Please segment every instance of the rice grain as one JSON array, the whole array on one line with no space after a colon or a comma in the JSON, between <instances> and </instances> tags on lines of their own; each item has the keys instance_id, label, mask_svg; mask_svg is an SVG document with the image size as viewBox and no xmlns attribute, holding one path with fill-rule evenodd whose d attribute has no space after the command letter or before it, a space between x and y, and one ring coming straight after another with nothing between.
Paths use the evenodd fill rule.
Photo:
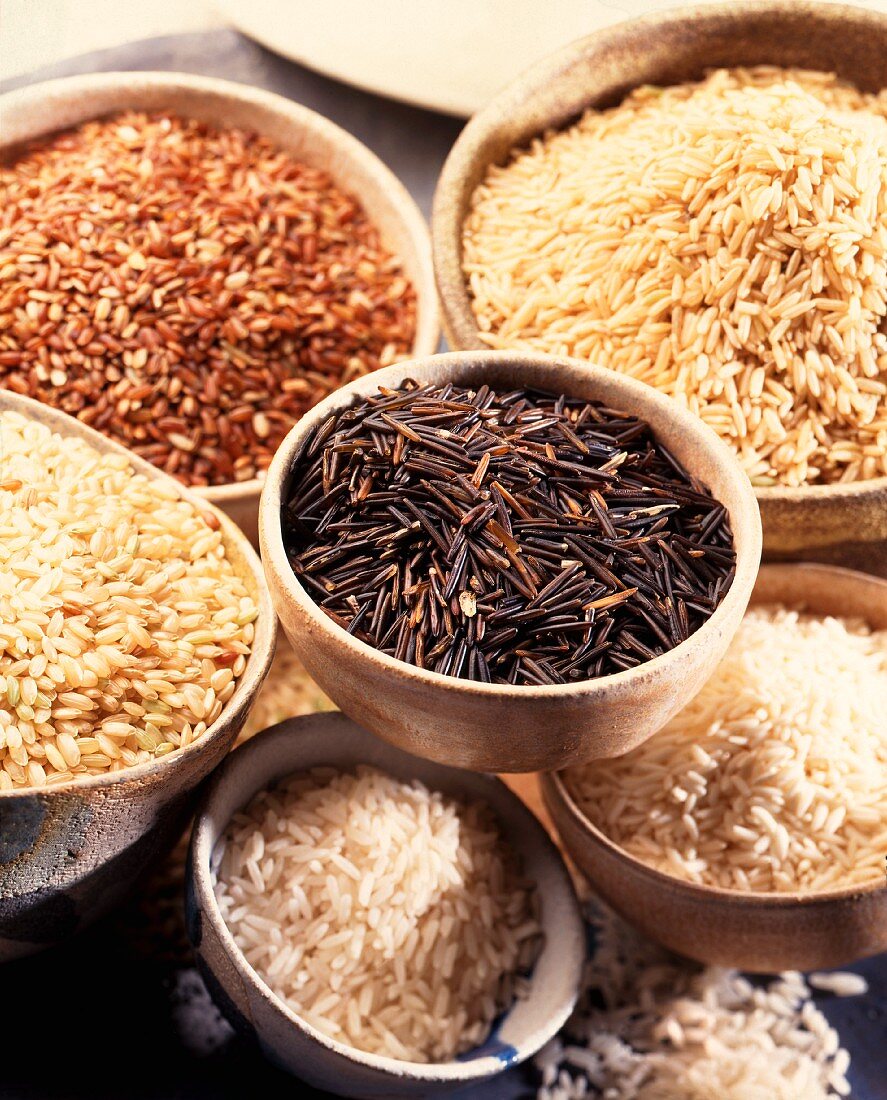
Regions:
<instances>
[{"instance_id":1,"label":"rice grain","mask_svg":"<svg viewBox=\"0 0 887 1100\"><path fill-rule=\"evenodd\" d=\"M495 348L523 348L584 358L652 384L692 410L733 446L754 483L760 486L855 481L887 474L887 91L865 95L825 73L763 68L714 71L703 83L635 89L618 108L587 113L565 131L546 133L502 166L493 166L474 194L463 230L463 267L482 341Z\"/></svg>"}]
</instances>

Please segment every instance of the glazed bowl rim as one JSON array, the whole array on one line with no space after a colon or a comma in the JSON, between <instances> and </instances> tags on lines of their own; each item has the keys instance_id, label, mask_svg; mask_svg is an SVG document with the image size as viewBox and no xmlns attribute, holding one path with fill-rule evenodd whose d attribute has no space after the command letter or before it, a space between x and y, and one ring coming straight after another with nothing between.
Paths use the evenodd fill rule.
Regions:
<instances>
[{"instance_id":1,"label":"glazed bowl rim","mask_svg":"<svg viewBox=\"0 0 887 1100\"><path fill-rule=\"evenodd\" d=\"M488 1079L533 1056L563 1025L577 1000L586 952L580 903L562 853L527 804L496 775L466 770L417 757L378 738L341 712L336 710L291 717L264 729L232 751L213 774L200 798L189 844L186 878L191 906L191 891L199 902L201 919L207 916L225 952L238 971L288 1023L333 1054L369 1069L427 1083L448 1081L465 1084ZM541 857L549 863L562 887L561 901L568 904L573 933L578 936L577 968L571 1005L560 1006L541 1031L533 1034L528 1045L507 1062L491 1053L463 1061L458 1057L445 1062L415 1062L360 1050L322 1033L280 999L244 956L221 912L215 894L215 852L228 823L222 825L212 820L215 802L238 774L250 774L251 757L268 746L281 745L279 755L286 759L279 773L257 785L250 779L248 795L238 801L241 810L262 791L272 789L306 769L325 766L321 763L295 764L301 736L316 732L308 727L315 726L334 744L337 732L350 734L371 745L387 761L418 762L423 769L444 773L452 797L482 798L470 789L479 787L490 794L488 804L500 825L504 806L521 820L539 844ZM464 782L469 794L452 794ZM438 789L432 781L418 780L432 790ZM526 854L516 846L512 849L520 859ZM370 765L385 771L385 762ZM348 767L360 767L360 759ZM210 846L211 832L217 836Z\"/></svg>"},{"instance_id":2,"label":"glazed bowl rim","mask_svg":"<svg viewBox=\"0 0 887 1100\"><path fill-rule=\"evenodd\" d=\"M233 718L241 712L247 713L267 674L273 657L277 634L277 619L259 556L240 529L214 504L118 443L63 412L52 408L34 399L5 390L0 390L0 411L13 411L45 425L62 436L79 437L101 452L125 456L135 472L171 485L199 512L208 512L215 517L228 545L235 546L244 561L245 571L238 570L229 558L240 581L250 580L255 590L254 600L258 610L253 641L244 671L237 682L235 690L218 717L203 734L182 748L177 748L163 756L112 772L79 776L64 782L0 790L0 800L21 797L50 797L56 794L75 795L82 792L99 790L169 772L188 757L208 747L214 739L223 734Z\"/></svg>"},{"instance_id":3,"label":"glazed bowl rim","mask_svg":"<svg viewBox=\"0 0 887 1100\"><path fill-rule=\"evenodd\" d=\"M645 384L577 359L526 352L467 350L402 361L342 387L304 415L283 440L271 464L259 509L259 529L263 562L270 587L279 591L281 600L291 603L334 645L347 649L355 660L377 664L389 677L434 690L443 688L484 699L553 699L597 694L612 686L626 689L638 680L667 671L687 644L703 642L750 592L760 561L762 537L758 507L750 485L733 453L704 422ZM281 528L282 500L291 474L309 435L334 411L349 407L368 385L396 385L410 377L422 383L422 374L439 365L452 368L464 384L467 369L482 383L486 367L514 367L521 377L525 372L554 363L565 367L593 386L599 380L655 406L664 418L676 419L696 442L701 450L729 472L739 498L735 514L730 516L737 555L736 572L730 587L711 616L689 637L665 653L621 672L567 684L537 685L514 685L480 682L446 675L403 662L354 637L325 614L295 575L287 559ZM737 545L737 520L743 545L742 555Z\"/></svg>"}]
</instances>

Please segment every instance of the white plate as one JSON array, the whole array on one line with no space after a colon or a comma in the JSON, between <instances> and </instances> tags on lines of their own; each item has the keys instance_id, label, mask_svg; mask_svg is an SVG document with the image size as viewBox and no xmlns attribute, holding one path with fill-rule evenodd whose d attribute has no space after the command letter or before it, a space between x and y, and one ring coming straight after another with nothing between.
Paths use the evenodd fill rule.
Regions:
<instances>
[{"instance_id":1,"label":"white plate","mask_svg":"<svg viewBox=\"0 0 887 1100\"><path fill-rule=\"evenodd\" d=\"M382 95L459 116L470 116L531 63L570 41L609 24L678 5L678 0L218 0L221 11L235 27L274 51L322 73Z\"/></svg>"}]
</instances>

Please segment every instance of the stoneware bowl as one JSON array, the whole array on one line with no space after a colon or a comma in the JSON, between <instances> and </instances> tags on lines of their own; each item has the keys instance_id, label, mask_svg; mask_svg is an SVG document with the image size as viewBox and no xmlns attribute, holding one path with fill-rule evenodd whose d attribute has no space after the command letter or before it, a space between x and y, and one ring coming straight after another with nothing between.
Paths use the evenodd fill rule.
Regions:
<instances>
[{"instance_id":1,"label":"stoneware bowl","mask_svg":"<svg viewBox=\"0 0 887 1100\"><path fill-rule=\"evenodd\" d=\"M846 965L858 959L887 950L887 885L882 879L864 887L831 890L813 894L753 893L697 885L672 877L639 861L607 838L579 809L560 773L541 777L543 798L566 851L597 894L646 935L676 952L708 964L735 967L750 971L773 972L788 969L808 970ZM814 564L763 565L752 598L752 604L781 603L816 613L863 618L875 629L887 629L887 581L844 569Z\"/></svg>"},{"instance_id":2,"label":"stoneware bowl","mask_svg":"<svg viewBox=\"0 0 887 1100\"><path fill-rule=\"evenodd\" d=\"M760 557L760 521L751 487L734 456L709 428L648 386L576 360L507 352L472 352L441 355L396 365L345 386L309 412L284 440L269 470L260 511L260 538L266 575L279 616L295 650L313 678L344 712L378 735L419 756L482 771L509 772L547 770L594 757L620 755L656 731L707 678L737 629L750 594ZM397 661L353 637L323 613L291 570L284 548L280 516L292 470L308 438L333 411L349 407L359 396L376 392L379 385L395 387L410 377L423 384L449 381L479 387L483 382L506 390L526 386L596 400L643 417L688 470L706 484L729 511L738 557L736 579L715 614L692 636L669 653L619 674L571 684L536 687L487 684L449 677Z\"/></svg>"},{"instance_id":3,"label":"stoneware bowl","mask_svg":"<svg viewBox=\"0 0 887 1100\"><path fill-rule=\"evenodd\" d=\"M78 76L27 87L0 97L0 114L3 120L0 160L24 142L124 109L171 109L187 117L222 126L241 127L258 132L308 165L327 171L339 186L356 197L379 229L386 245L401 259L406 274L416 289L418 306L417 326L412 355L433 354L439 342L439 317L427 225L411 197L395 175L361 142L322 116L279 95L232 82L176 73L143 73L123 72ZM195 490L230 516L255 543L261 479Z\"/></svg>"},{"instance_id":4,"label":"stoneware bowl","mask_svg":"<svg viewBox=\"0 0 887 1100\"><path fill-rule=\"evenodd\" d=\"M859 7L804 2L800 0L767 0L763 3L737 1L660 13L599 31L568 46L536 65L502 92L468 123L445 162L435 196L432 225L435 267L447 340L457 350L484 347L478 332L461 263L461 233L471 196L490 166L506 163L513 148L523 147L547 129L567 126L588 107L611 107L633 88L644 83L666 85L701 78L708 69L724 66L768 64L834 71L863 90L875 92L887 86L887 14ZM797 489L777 487L757 490L763 527L765 558L822 560L887 575L887 476L856 484L813 486Z\"/></svg>"},{"instance_id":5,"label":"stoneware bowl","mask_svg":"<svg viewBox=\"0 0 887 1100\"><path fill-rule=\"evenodd\" d=\"M560 853L530 811L500 780L422 761L380 741L338 712L290 719L266 730L232 753L210 782L196 818L186 875L188 932L209 990L232 1023L256 1041L266 1057L314 1086L350 1097L429 1096L483 1081L535 1054L563 1025L576 1001L585 957L584 928L576 896ZM232 816L261 790L297 772L317 766L351 769L360 764L372 765L402 779L417 779L429 787L468 801L486 801L498 818L505 837L521 858L523 874L536 883L545 942L533 968L528 996L504 1014L483 1046L448 1063L419 1064L361 1052L319 1033L280 1001L247 963L223 920L214 896L215 847Z\"/></svg>"},{"instance_id":6,"label":"stoneware bowl","mask_svg":"<svg viewBox=\"0 0 887 1100\"><path fill-rule=\"evenodd\" d=\"M245 581L259 609L251 655L231 700L203 736L183 749L115 774L90 776L46 788L0 792L0 961L30 953L70 936L114 906L149 865L174 845L181 835L194 804L197 786L222 759L240 730L269 668L276 634L276 620L257 555L238 527L210 504L115 443L63 413L27 399L0 390L0 411L15 410L64 435L84 439L101 452L127 455L135 471L175 485L187 500L218 517L228 558Z\"/></svg>"}]
</instances>

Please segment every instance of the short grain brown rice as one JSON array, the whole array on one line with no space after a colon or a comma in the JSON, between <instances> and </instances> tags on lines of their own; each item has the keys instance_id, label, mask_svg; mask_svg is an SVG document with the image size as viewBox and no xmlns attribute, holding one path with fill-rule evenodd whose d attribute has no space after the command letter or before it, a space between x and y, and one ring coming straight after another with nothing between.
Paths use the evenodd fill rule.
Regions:
<instances>
[{"instance_id":1,"label":"short grain brown rice","mask_svg":"<svg viewBox=\"0 0 887 1100\"><path fill-rule=\"evenodd\" d=\"M416 1062L446 1061L482 1042L497 1014L523 992L526 982L517 973L532 962L540 931L533 912L531 886L520 879L513 852L508 849L489 810L481 805L465 806L414 781L404 781L363 766L353 774L318 768L261 794L233 819L222 840L215 890L222 914L250 966L291 1010L322 1033L361 1050Z\"/></svg>"},{"instance_id":2,"label":"short grain brown rice","mask_svg":"<svg viewBox=\"0 0 887 1100\"><path fill-rule=\"evenodd\" d=\"M503 166L492 167L474 195L463 230L463 264L481 337L489 346L574 355L649 382L690 408L733 446L754 483L760 486L855 481L887 473L887 92L865 96L825 73L760 68L717 71L701 84L639 88L614 110L588 112L566 131L547 133Z\"/></svg>"},{"instance_id":3,"label":"short grain brown rice","mask_svg":"<svg viewBox=\"0 0 887 1100\"><path fill-rule=\"evenodd\" d=\"M219 129L168 114L130 111L38 142L0 170L0 383L74 415L192 486L240 482L262 474L295 419L339 385L405 355L413 344L416 308L415 292L356 199L341 191L325 172L304 166L263 138L240 129Z\"/></svg>"},{"instance_id":4,"label":"short grain brown rice","mask_svg":"<svg viewBox=\"0 0 887 1100\"><path fill-rule=\"evenodd\" d=\"M198 739L220 715L246 665L258 612L254 601L227 558L217 520L181 498L175 486L134 473L125 456L101 454L84 441L60 435L16 412L0 411L0 791L55 783L122 769L159 758Z\"/></svg>"}]
</instances>

